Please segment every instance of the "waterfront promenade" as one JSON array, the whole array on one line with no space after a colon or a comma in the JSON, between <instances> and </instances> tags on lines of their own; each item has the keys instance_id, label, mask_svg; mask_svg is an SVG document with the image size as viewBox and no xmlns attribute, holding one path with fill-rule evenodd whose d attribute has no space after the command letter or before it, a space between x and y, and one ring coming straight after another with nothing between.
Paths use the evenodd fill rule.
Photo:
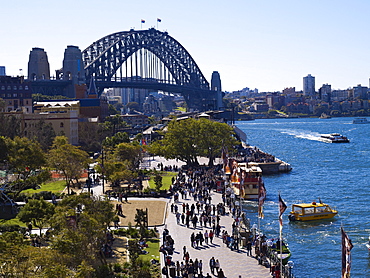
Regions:
<instances>
[{"instance_id":1,"label":"waterfront promenade","mask_svg":"<svg viewBox=\"0 0 370 278\"><path fill-rule=\"evenodd\" d=\"M212 256L220 261L220 266L223 270L226 277L229 278L266 278L271 276L268 268L258 264L258 262L255 258L248 256L244 248L240 248L239 251L232 251L230 248L226 247L221 238L214 237L213 244L204 244L198 248L192 248L190 242L191 235L194 231L195 234L200 232L204 233L206 229L209 231L210 227L206 228L197 226L196 229L186 227L185 225L177 224L175 214L170 212L170 204L174 201L171 199L168 203L167 215L166 216L165 225L159 228L160 232L162 232L164 228L167 228L175 243L175 251L173 255L173 261L183 261L183 246L186 246L186 249L189 253L190 257L193 261L197 258L203 261L203 273L205 276L208 272L212 277L209 265L209 261ZM220 218L221 230L226 230L230 235L233 220L231 216L228 214ZM211 195L213 204L217 204L222 202L221 194L212 191ZM195 202L189 196L188 199L183 200L181 199L175 204L179 204L179 211L181 211L181 206L183 202L191 204ZM161 262L164 256L161 253Z\"/></svg>"}]
</instances>

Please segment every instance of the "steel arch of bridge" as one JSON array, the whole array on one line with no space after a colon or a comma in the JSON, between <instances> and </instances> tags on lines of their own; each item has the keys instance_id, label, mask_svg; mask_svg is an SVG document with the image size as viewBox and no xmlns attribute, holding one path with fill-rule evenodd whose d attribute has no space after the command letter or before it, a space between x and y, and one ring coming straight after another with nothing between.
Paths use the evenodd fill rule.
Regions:
<instances>
[{"instance_id":1,"label":"steel arch of bridge","mask_svg":"<svg viewBox=\"0 0 370 278\"><path fill-rule=\"evenodd\" d=\"M124 83L114 82L114 76L121 66L133 55L141 49L145 49L153 53L164 65L171 74L176 84L160 83L164 81L152 81L153 88L165 91L178 92L182 93L187 101L194 97L193 103L198 102L202 99L211 102L216 103L215 91L211 91L209 84L194 60L183 46L166 32L162 32L152 28L148 30L133 30L114 33L106 36L93 43L82 52L86 78L88 85L92 75L96 83L103 87L131 87L132 81ZM140 80L144 87L148 89L148 82L144 83ZM140 87L139 82L132 87Z\"/></svg>"}]
</instances>

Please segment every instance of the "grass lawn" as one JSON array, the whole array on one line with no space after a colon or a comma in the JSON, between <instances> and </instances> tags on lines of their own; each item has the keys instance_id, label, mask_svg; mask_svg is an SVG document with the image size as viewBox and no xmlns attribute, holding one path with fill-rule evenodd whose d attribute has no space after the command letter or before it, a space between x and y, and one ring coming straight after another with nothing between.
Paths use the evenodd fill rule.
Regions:
<instances>
[{"instance_id":1,"label":"grass lawn","mask_svg":"<svg viewBox=\"0 0 370 278\"><path fill-rule=\"evenodd\" d=\"M160 258L159 255L159 248L160 240L158 239L148 239L147 241L148 247L144 249L149 253L142 255L138 256L144 261L149 261L152 259L158 260L158 262Z\"/></svg>"},{"instance_id":2,"label":"grass lawn","mask_svg":"<svg viewBox=\"0 0 370 278\"><path fill-rule=\"evenodd\" d=\"M172 177L176 177L177 175L177 173L175 172L160 172L162 177L162 182L163 186L160 188L167 191L170 187L172 183ZM149 181L149 187L155 189L154 177L152 176Z\"/></svg>"},{"instance_id":3,"label":"grass lawn","mask_svg":"<svg viewBox=\"0 0 370 278\"><path fill-rule=\"evenodd\" d=\"M48 183L46 183L42 184L40 188L35 190L33 189L28 189L21 192L23 193L30 194L37 193L43 191L50 191L54 193L58 193L63 191L66 185L66 182L63 180L59 180L61 181L55 181Z\"/></svg>"}]
</instances>

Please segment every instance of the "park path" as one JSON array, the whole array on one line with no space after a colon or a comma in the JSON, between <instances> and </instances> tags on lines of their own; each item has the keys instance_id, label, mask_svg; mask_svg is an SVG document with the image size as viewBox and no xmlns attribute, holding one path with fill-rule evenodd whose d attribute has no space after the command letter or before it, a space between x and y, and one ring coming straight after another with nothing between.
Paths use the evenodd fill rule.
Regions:
<instances>
[{"instance_id":1,"label":"park path","mask_svg":"<svg viewBox=\"0 0 370 278\"><path fill-rule=\"evenodd\" d=\"M246 251L243 247L238 251L232 251L230 248L226 247L221 238L214 237L213 244L205 244L197 249L190 247L190 237L193 232L196 234L200 231L203 233L210 228L198 227L196 229L188 228L185 225L177 224L175 214L168 209L165 225L159 228L161 235L164 228L167 228L175 243L175 251L173 255L173 261L183 261L183 246L185 246L193 262L197 258L203 261L203 274L211 273L209 266L209 261L212 256L219 260L221 268L222 268L227 278L264 278L271 277L269 269L261 265L259 265L256 259L247 255ZM233 219L228 214L220 218L221 231L226 230L230 235ZM212 191L211 195L213 204L223 203L221 194ZM188 199L183 200L180 198L179 202L175 203L179 205L179 210L181 213L182 209L181 206L183 202L191 204L195 202L189 196ZM172 200L169 200L168 207L173 202Z\"/></svg>"}]
</instances>

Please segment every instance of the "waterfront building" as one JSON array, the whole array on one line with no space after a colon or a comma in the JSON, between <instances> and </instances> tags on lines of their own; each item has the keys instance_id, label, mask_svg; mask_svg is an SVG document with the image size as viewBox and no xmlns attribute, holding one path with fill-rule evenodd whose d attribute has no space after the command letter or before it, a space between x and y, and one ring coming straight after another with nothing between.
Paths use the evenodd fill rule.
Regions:
<instances>
[{"instance_id":1,"label":"waterfront building","mask_svg":"<svg viewBox=\"0 0 370 278\"><path fill-rule=\"evenodd\" d=\"M302 103L288 103L286 107L287 108L287 112L294 113L301 113L306 114L310 113L310 105L308 103L304 103L300 102Z\"/></svg>"},{"instance_id":2,"label":"waterfront building","mask_svg":"<svg viewBox=\"0 0 370 278\"><path fill-rule=\"evenodd\" d=\"M255 100L255 102L251 104L250 111L253 112L267 112L269 109L269 105L263 100Z\"/></svg>"},{"instance_id":3,"label":"waterfront building","mask_svg":"<svg viewBox=\"0 0 370 278\"><path fill-rule=\"evenodd\" d=\"M50 80L50 69L47 54L44 50L43 48L39 48L35 47L30 51L28 65L28 79L36 81L37 80Z\"/></svg>"},{"instance_id":4,"label":"waterfront building","mask_svg":"<svg viewBox=\"0 0 370 278\"><path fill-rule=\"evenodd\" d=\"M266 102L268 105L270 109L281 109L281 108L285 103L285 96L278 93L279 92L276 92L266 95Z\"/></svg>"},{"instance_id":5,"label":"waterfront building","mask_svg":"<svg viewBox=\"0 0 370 278\"><path fill-rule=\"evenodd\" d=\"M30 82L25 81L23 77L0 76L0 96L5 102L5 106L2 110L3 112L18 111L23 111L26 113L32 113L32 92L30 86Z\"/></svg>"},{"instance_id":6,"label":"waterfront building","mask_svg":"<svg viewBox=\"0 0 370 278\"><path fill-rule=\"evenodd\" d=\"M353 98L362 99L368 99L368 94L367 96L368 91L368 87L362 86L360 85L362 84L358 84L357 86L353 88Z\"/></svg>"},{"instance_id":7,"label":"waterfront building","mask_svg":"<svg viewBox=\"0 0 370 278\"><path fill-rule=\"evenodd\" d=\"M315 97L315 77L310 74L307 75L307 76L303 78L303 92L305 96Z\"/></svg>"},{"instance_id":8,"label":"waterfront building","mask_svg":"<svg viewBox=\"0 0 370 278\"><path fill-rule=\"evenodd\" d=\"M350 90L348 89L344 90L333 90L331 94L331 100L334 101L342 101L348 99L350 96Z\"/></svg>"}]
</instances>

